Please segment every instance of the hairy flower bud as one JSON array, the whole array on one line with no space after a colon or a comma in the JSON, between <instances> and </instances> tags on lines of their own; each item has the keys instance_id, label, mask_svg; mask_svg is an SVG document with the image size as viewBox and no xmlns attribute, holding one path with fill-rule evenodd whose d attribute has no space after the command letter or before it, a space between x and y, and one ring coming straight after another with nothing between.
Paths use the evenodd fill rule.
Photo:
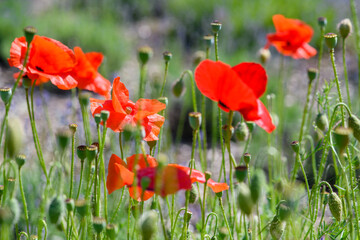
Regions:
<instances>
[{"instance_id":1,"label":"hairy flower bud","mask_svg":"<svg viewBox=\"0 0 360 240\"><path fill-rule=\"evenodd\" d=\"M196 188L192 185L191 190L190 188L189 198L189 202L190 204L194 204L198 199L198 192Z\"/></svg>"},{"instance_id":2,"label":"hairy flower bud","mask_svg":"<svg viewBox=\"0 0 360 240\"><path fill-rule=\"evenodd\" d=\"M49 214L49 218L50 222L54 224L58 224L60 222L65 210L64 202L62 198L57 196L58 197L54 197L50 204L48 212Z\"/></svg>"},{"instance_id":3,"label":"hairy flower bud","mask_svg":"<svg viewBox=\"0 0 360 240\"><path fill-rule=\"evenodd\" d=\"M8 119L8 123L5 135L6 143L7 153L10 158L14 158L15 156L21 152L23 146L24 132L22 123L20 119L15 117L14 118L10 118Z\"/></svg>"},{"instance_id":4,"label":"hairy flower bud","mask_svg":"<svg viewBox=\"0 0 360 240\"><path fill-rule=\"evenodd\" d=\"M285 230L286 224L286 222L279 220L280 219L276 216L274 216L274 217L270 224L270 233L274 240L275 239L277 240L281 239L282 236Z\"/></svg>"},{"instance_id":5,"label":"hairy flower bud","mask_svg":"<svg viewBox=\"0 0 360 240\"><path fill-rule=\"evenodd\" d=\"M240 122L236 125L235 130L235 135L237 140L241 142L242 141L246 141L248 138L250 134L249 128L248 128L246 123L244 122L240 123Z\"/></svg>"},{"instance_id":6,"label":"hairy flower bud","mask_svg":"<svg viewBox=\"0 0 360 240\"><path fill-rule=\"evenodd\" d=\"M173 93L176 98L177 96L177 98L183 95L186 89L183 81L183 78L181 78L177 80L172 84L172 93Z\"/></svg>"},{"instance_id":7,"label":"hairy flower bud","mask_svg":"<svg viewBox=\"0 0 360 240\"><path fill-rule=\"evenodd\" d=\"M251 179L250 186L251 198L254 203L257 203L259 200L263 193L263 189L266 184L266 181L264 172L261 170L259 169L255 171Z\"/></svg>"},{"instance_id":8,"label":"hairy flower bud","mask_svg":"<svg viewBox=\"0 0 360 240\"><path fill-rule=\"evenodd\" d=\"M341 221L342 217L343 210L342 207L342 203L340 198L335 192L331 192L333 193L330 193L328 203L329 208L333 216L337 221Z\"/></svg>"},{"instance_id":9,"label":"hairy flower bud","mask_svg":"<svg viewBox=\"0 0 360 240\"><path fill-rule=\"evenodd\" d=\"M326 131L328 128L329 124L328 119L326 115L327 114L319 113L316 117L315 123L318 128L323 131Z\"/></svg>"},{"instance_id":10,"label":"hairy flower bud","mask_svg":"<svg viewBox=\"0 0 360 240\"><path fill-rule=\"evenodd\" d=\"M253 206L253 203L250 190L248 186L248 185L244 184L246 183L240 182L238 186L238 197L237 199L238 205L240 209L244 214L249 215L251 214Z\"/></svg>"},{"instance_id":11,"label":"hairy flower bud","mask_svg":"<svg viewBox=\"0 0 360 240\"><path fill-rule=\"evenodd\" d=\"M153 210L146 212L142 215L140 220L141 224L141 228L142 238L144 240L148 240L152 239L154 235L157 231L158 214L154 211Z\"/></svg>"},{"instance_id":12,"label":"hairy flower bud","mask_svg":"<svg viewBox=\"0 0 360 240\"><path fill-rule=\"evenodd\" d=\"M356 115L352 114L351 114L348 119L348 123L349 127L353 130L353 134L355 138L359 141L360 141L360 120Z\"/></svg>"}]
</instances>

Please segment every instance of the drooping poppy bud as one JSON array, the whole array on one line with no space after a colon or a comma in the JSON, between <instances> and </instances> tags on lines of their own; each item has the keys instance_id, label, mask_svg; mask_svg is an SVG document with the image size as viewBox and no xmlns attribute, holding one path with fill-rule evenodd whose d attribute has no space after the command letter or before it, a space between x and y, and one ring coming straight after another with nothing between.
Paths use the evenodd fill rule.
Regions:
<instances>
[{"instance_id":1,"label":"drooping poppy bud","mask_svg":"<svg viewBox=\"0 0 360 240\"><path fill-rule=\"evenodd\" d=\"M19 118L15 117L14 118L10 118L8 119L8 123L5 135L6 141L7 153L10 158L14 158L16 155L20 153L23 146L24 133L21 120Z\"/></svg>"},{"instance_id":2,"label":"drooping poppy bud","mask_svg":"<svg viewBox=\"0 0 360 240\"><path fill-rule=\"evenodd\" d=\"M335 192L331 192L329 196L329 200L328 205L331 212L333 216L337 221L341 221L342 217L342 212L343 212L341 199L340 198Z\"/></svg>"},{"instance_id":3,"label":"drooping poppy bud","mask_svg":"<svg viewBox=\"0 0 360 240\"><path fill-rule=\"evenodd\" d=\"M315 123L318 128L323 131L326 131L328 128L329 123L326 114L320 113L316 116L316 118Z\"/></svg>"},{"instance_id":4,"label":"drooping poppy bud","mask_svg":"<svg viewBox=\"0 0 360 240\"><path fill-rule=\"evenodd\" d=\"M336 47L337 43L337 34L333 33L328 33L324 35L325 42L328 48L330 49L334 49Z\"/></svg>"},{"instance_id":5,"label":"drooping poppy bud","mask_svg":"<svg viewBox=\"0 0 360 240\"><path fill-rule=\"evenodd\" d=\"M354 131L350 128L347 128L340 126L336 128L333 133L334 137L335 143L339 149L340 153L343 153L350 141L350 136L353 132Z\"/></svg>"},{"instance_id":6,"label":"drooping poppy bud","mask_svg":"<svg viewBox=\"0 0 360 240\"><path fill-rule=\"evenodd\" d=\"M286 224L286 222L279 220L280 219L276 216L274 216L274 217L270 224L270 233L273 238L277 240L281 239L282 236L285 230Z\"/></svg>"},{"instance_id":7,"label":"drooping poppy bud","mask_svg":"<svg viewBox=\"0 0 360 240\"><path fill-rule=\"evenodd\" d=\"M182 96L185 91L185 86L183 80L183 78L180 78L174 82L172 86L172 93L173 93L175 97L179 97Z\"/></svg>"},{"instance_id":8,"label":"drooping poppy bud","mask_svg":"<svg viewBox=\"0 0 360 240\"><path fill-rule=\"evenodd\" d=\"M248 138L250 134L249 128L248 128L246 123L244 122L240 122L236 125L235 130L235 135L237 140L241 142L242 141L246 141Z\"/></svg>"},{"instance_id":9,"label":"drooping poppy bud","mask_svg":"<svg viewBox=\"0 0 360 240\"><path fill-rule=\"evenodd\" d=\"M147 63L152 56L153 55L153 51L151 47L147 46L143 46L138 49L138 58L141 64L144 65Z\"/></svg>"},{"instance_id":10,"label":"drooping poppy bud","mask_svg":"<svg viewBox=\"0 0 360 240\"><path fill-rule=\"evenodd\" d=\"M157 231L158 214L154 211L153 210L146 212L142 215L140 220L141 224L141 228L142 238L144 240L151 240Z\"/></svg>"},{"instance_id":11,"label":"drooping poppy bud","mask_svg":"<svg viewBox=\"0 0 360 240\"><path fill-rule=\"evenodd\" d=\"M49 215L50 222L54 224L58 224L60 222L65 210L64 202L62 198L58 196L54 197L50 204L49 209L48 211Z\"/></svg>"},{"instance_id":12,"label":"drooping poppy bud","mask_svg":"<svg viewBox=\"0 0 360 240\"><path fill-rule=\"evenodd\" d=\"M99 234L105 229L106 225L106 220L104 218L100 217L94 217L93 220L93 227L96 233Z\"/></svg>"},{"instance_id":13,"label":"drooping poppy bud","mask_svg":"<svg viewBox=\"0 0 360 240\"><path fill-rule=\"evenodd\" d=\"M360 120L356 115L352 114L351 114L348 119L348 123L350 128L353 130L353 134L355 138L359 141L360 141Z\"/></svg>"},{"instance_id":14,"label":"drooping poppy bud","mask_svg":"<svg viewBox=\"0 0 360 240\"><path fill-rule=\"evenodd\" d=\"M258 170L252 175L250 186L251 198L254 203L257 203L262 195L264 190L263 190L266 183L264 172L262 170Z\"/></svg>"},{"instance_id":15,"label":"drooping poppy bud","mask_svg":"<svg viewBox=\"0 0 360 240\"><path fill-rule=\"evenodd\" d=\"M343 39L347 38L352 32L352 24L350 19L348 18L344 19L338 24L338 29Z\"/></svg>"},{"instance_id":16,"label":"drooping poppy bud","mask_svg":"<svg viewBox=\"0 0 360 240\"><path fill-rule=\"evenodd\" d=\"M0 96L5 105L8 103L12 93L12 89L10 88L0 88Z\"/></svg>"}]
</instances>

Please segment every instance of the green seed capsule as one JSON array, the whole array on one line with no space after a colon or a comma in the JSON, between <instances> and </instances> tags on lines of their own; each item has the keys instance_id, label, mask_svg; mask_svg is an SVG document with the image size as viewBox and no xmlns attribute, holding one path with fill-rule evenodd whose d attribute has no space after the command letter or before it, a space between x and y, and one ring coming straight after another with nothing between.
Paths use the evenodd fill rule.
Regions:
<instances>
[{"instance_id":1,"label":"green seed capsule","mask_svg":"<svg viewBox=\"0 0 360 240\"><path fill-rule=\"evenodd\" d=\"M329 49L334 49L336 47L337 43L337 34L333 33L328 33L324 35L325 42Z\"/></svg>"},{"instance_id":2,"label":"green seed capsule","mask_svg":"<svg viewBox=\"0 0 360 240\"><path fill-rule=\"evenodd\" d=\"M96 124L100 124L101 122L101 115L102 114L98 113L94 115L94 119L96 123Z\"/></svg>"},{"instance_id":3,"label":"green seed capsule","mask_svg":"<svg viewBox=\"0 0 360 240\"><path fill-rule=\"evenodd\" d=\"M63 128L65 129L61 129L56 133L57 141L58 145L61 151L63 151L69 146L70 142L70 141L72 134L71 130L67 128Z\"/></svg>"},{"instance_id":4,"label":"green seed capsule","mask_svg":"<svg viewBox=\"0 0 360 240\"><path fill-rule=\"evenodd\" d=\"M118 229L117 225L113 224L108 224L106 227L106 234L109 239L112 240L116 239L117 233L118 233Z\"/></svg>"},{"instance_id":5,"label":"green seed capsule","mask_svg":"<svg viewBox=\"0 0 360 240\"><path fill-rule=\"evenodd\" d=\"M221 29L222 25L218 20L214 20L211 24L211 28L213 32L214 33L218 33Z\"/></svg>"},{"instance_id":6,"label":"green seed capsule","mask_svg":"<svg viewBox=\"0 0 360 240\"><path fill-rule=\"evenodd\" d=\"M6 104L9 102L12 92L12 89L10 88L0 88L0 96L1 98L5 105Z\"/></svg>"},{"instance_id":7,"label":"green seed capsule","mask_svg":"<svg viewBox=\"0 0 360 240\"><path fill-rule=\"evenodd\" d=\"M65 211L64 200L60 197L54 197L50 204L48 212L49 214L49 219L51 223L56 224L60 223L62 217Z\"/></svg>"},{"instance_id":8,"label":"green seed capsule","mask_svg":"<svg viewBox=\"0 0 360 240\"><path fill-rule=\"evenodd\" d=\"M189 120L190 126L191 126L193 130L198 130L201 124L202 120L202 118L201 113L197 112L193 112L189 113Z\"/></svg>"},{"instance_id":9,"label":"green seed capsule","mask_svg":"<svg viewBox=\"0 0 360 240\"><path fill-rule=\"evenodd\" d=\"M26 156L24 154L20 154L18 155L17 155L15 159L18 166L20 168L24 165L26 160Z\"/></svg>"},{"instance_id":10,"label":"green seed capsule","mask_svg":"<svg viewBox=\"0 0 360 240\"><path fill-rule=\"evenodd\" d=\"M28 43L29 45L32 41L34 37L37 32L37 29L35 27L31 26L28 26L24 28L24 33L27 44Z\"/></svg>"},{"instance_id":11,"label":"green seed capsule","mask_svg":"<svg viewBox=\"0 0 360 240\"><path fill-rule=\"evenodd\" d=\"M146 212L142 215L140 220L141 224L141 228L142 238L144 240L148 240L152 239L154 235L157 231L158 214L154 211L153 210Z\"/></svg>"},{"instance_id":12,"label":"green seed capsule","mask_svg":"<svg viewBox=\"0 0 360 240\"><path fill-rule=\"evenodd\" d=\"M342 217L342 211L343 213L342 207L342 203L340 197L334 192L333 192L329 194L329 198L328 203L329 208L333 216L337 221L341 221Z\"/></svg>"},{"instance_id":13,"label":"green seed capsule","mask_svg":"<svg viewBox=\"0 0 360 240\"><path fill-rule=\"evenodd\" d=\"M105 229L106 225L106 220L104 218L98 217L94 217L93 220L93 227L96 233L98 234L100 233Z\"/></svg>"},{"instance_id":14,"label":"green seed capsule","mask_svg":"<svg viewBox=\"0 0 360 240\"><path fill-rule=\"evenodd\" d=\"M149 61L153 54L153 51L151 47L147 46L143 46L138 49L138 56L139 62L143 65L144 65Z\"/></svg>"},{"instance_id":15,"label":"green seed capsule","mask_svg":"<svg viewBox=\"0 0 360 240\"><path fill-rule=\"evenodd\" d=\"M85 145L81 145L77 147L77 154L78 158L82 161L86 158L86 153L87 147Z\"/></svg>"},{"instance_id":16,"label":"green seed capsule","mask_svg":"<svg viewBox=\"0 0 360 240\"><path fill-rule=\"evenodd\" d=\"M281 238L285 230L286 224L286 222L279 220L277 216L275 216L271 222L270 225L270 233L273 238L277 240Z\"/></svg>"},{"instance_id":17,"label":"green seed capsule","mask_svg":"<svg viewBox=\"0 0 360 240\"><path fill-rule=\"evenodd\" d=\"M73 211L75 207L75 203L73 199L69 198L65 200L66 208L68 212L72 212Z\"/></svg>"},{"instance_id":18,"label":"green seed capsule","mask_svg":"<svg viewBox=\"0 0 360 240\"><path fill-rule=\"evenodd\" d=\"M316 126L317 126L320 130L325 131L328 129L329 124L328 119L326 115L322 113L319 113L316 118L315 121Z\"/></svg>"},{"instance_id":19,"label":"green seed capsule","mask_svg":"<svg viewBox=\"0 0 360 240\"><path fill-rule=\"evenodd\" d=\"M347 38L352 32L352 24L349 18L345 18L347 19L343 19L338 25L338 29L343 39Z\"/></svg>"},{"instance_id":20,"label":"green seed capsule","mask_svg":"<svg viewBox=\"0 0 360 240\"><path fill-rule=\"evenodd\" d=\"M284 221L285 221L290 217L291 213L291 209L287 204L283 203L279 205L278 212L278 216L279 220Z\"/></svg>"},{"instance_id":21,"label":"green seed capsule","mask_svg":"<svg viewBox=\"0 0 360 240\"><path fill-rule=\"evenodd\" d=\"M88 161L91 162L95 159L97 152L98 149L97 146L93 145L91 145L87 147L86 154Z\"/></svg>"},{"instance_id":22,"label":"green seed capsule","mask_svg":"<svg viewBox=\"0 0 360 240\"><path fill-rule=\"evenodd\" d=\"M314 68L308 68L307 72L309 81L311 84L315 78L316 80L318 73L318 69Z\"/></svg>"},{"instance_id":23,"label":"green seed capsule","mask_svg":"<svg viewBox=\"0 0 360 240\"><path fill-rule=\"evenodd\" d=\"M327 24L327 18L323 17L319 17L318 20L318 25L322 28L326 26Z\"/></svg>"},{"instance_id":24,"label":"green seed capsule","mask_svg":"<svg viewBox=\"0 0 360 240\"><path fill-rule=\"evenodd\" d=\"M89 106L90 102L91 93L90 95L90 93L81 93L79 96L79 98L80 104L86 107Z\"/></svg>"},{"instance_id":25,"label":"green seed capsule","mask_svg":"<svg viewBox=\"0 0 360 240\"><path fill-rule=\"evenodd\" d=\"M102 110L100 114L101 118L104 123L107 121L110 115L110 112L106 110Z\"/></svg>"},{"instance_id":26,"label":"green seed capsule","mask_svg":"<svg viewBox=\"0 0 360 240\"><path fill-rule=\"evenodd\" d=\"M86 200L82 199L83 200L76 200L75 203L75 207L77 211L81 217L85 217L87 215L88 211L88 204Z\"/></svg>"},{"instance_id":27,"label":"green seed capsule","mask_svg":"<svg viewBox=\"0 0 360 240\"><path fill-rule=\"evenodd\" d=\"M264 172L261 170L256 170L251 179L250 190L251 194L251 198L254 203L257 203L262 195L263 195L263 189L266 183L265 176Z\"/></svg>"},{"instance_id":28,"label":"green seed capsule","mask_svg":"<svg viewBox=\"0 0 360 240\"><path fill-rule=\"evenodd\" d=\"M169 62L172 58L172 53L168 51L165 51L163 54L163 58L165 62Z\"/></svg>"},{"instance_id":29,"label":"green seed capsule","mask_svg":"<svg viewBox=\"0 0 360 240\"><path fill-rule=\"evenodd\" d=\"M207 48L210 48L214 43L214 36L212 35L207 35L203 37L204 40Z\"/></svg>"},{"instance_id":30,"label":"green seed capsule","mask_svg":"<svg viewBox=\"0 0 360 240\"><path fill-rule=\"evenodd\" d=\"M236 179L240 182L242 182L246 179L248 170L247 166L237 166L235 169L235 175Z\"/></svg>"},{"instance_id":31,"label":"green seed capsule","mask_svg":"<svg viewBox=\"0 0 360 240\"><path fill-rule=\"evenodd\" d=\"M244 214L249 215L251 214L253 206L253 203L250 190L249 188L245 183L241 182L240 182L238 186L238 197L237 199L238 205L240 209Z\"/></svg>"}]
</instances>

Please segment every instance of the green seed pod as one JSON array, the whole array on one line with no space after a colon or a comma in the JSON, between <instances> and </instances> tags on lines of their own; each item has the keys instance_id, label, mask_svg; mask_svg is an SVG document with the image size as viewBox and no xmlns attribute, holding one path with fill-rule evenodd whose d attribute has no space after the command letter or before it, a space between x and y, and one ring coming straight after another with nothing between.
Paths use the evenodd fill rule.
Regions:
<instances>
[{"instance_id":1,"label":"green seed pod","mask_svg":"<svg viewBox=\"0 0 360 240\"><path fill-rule=\"evenodd\" d=\"M70 124L69 125L69 129L73 135L76 133L78 125L74 123Z\"/></svg>"},{"instance_id":2,"label":"green seed pod","mask_svg":"<svg viewBox=\"0 0 360 240\"><path fill-rule=\"evenodd\" d=\"M299 148L299 142L298 141L294 141L292 142L291 143L291 148L293 149L294 153L298 153L299 151L300 146Z\"/></svg>"},{"instance_id":3,"label":"green seed pod","mask_svg":"<svg viewBox=\"0 0 360 240\"><path fill-rule=\"evenodd\" d=\"M327 18L323 17L319 17L318 20L318 25L322 28L324 28L327 24Z\"/></svg>"},{"instance_id":4,"label":"green seed pod","mask_svg":"<svg viewBox=\"0 0 360 240\"><path fill-rule=\"evenodd\" d=\"M82 161L84 161L84 158L85 160L87 154L86 153L87 147L84 145L79 145L77 148L77 154L78 158Z\"/></svg>"},{"instance_id":5,"label":"green seed pod","mask_svg":"<svg viewBox=\"0 0 360 240\"><path fill-rule=\"evenodd\" d=\"M22 84L25 89L29 89L32 85L33 81L30 79L25 75L26 76L23 76L22 80Z\"/></svg>"},{"instance_id":6,"label":"green seed pod","mask_svg":"<svg viewBox=\"0 0 360 240\"><path fill-rule=\"evenodd\" d=\"M340 198L335 192L331 192L333 193L330 193L328 203L329 208L333 216L337 221L341 221L342 217L342 211L343 213L342 207L342 203Z\"/></svg>"},{"instance_id":7,"label":"green seed pod","mask_svg":"<svg viewBox=\"0 0 360 240\"><path fill-rule=\"evenodd\" d=\"M148 177L143 177L141 180L141 188L144 190L148 188L151 182L151 179Z\"/></svg>"},{"instance_id":8,"label":"green seed pod","mask_svg":"<svg viewBox=\"0 0 360 240\"><path fill-rule=\"evenodd\" d=\"M260 60L261 64L264 64L262 65L266 64L271 57L271 53L269 49L261 48L258 52L258 56Z\"/></svg>"},{"instance_id":9,"label":"green seed pod","mask_svg":"<svg viewBox=\"0 0 360 240\"><path fill-rule=\"evenodd\" d=\"M153 53L153 49L151 47L147 46L143 46L138 49L138 56L139 62L143 65L145 65L149 60L152 57Z\"/></svg>"},{"instance_id":10,"label":"green seed pod","mask_svg":"<svg viewBox=\"0 0 360 240\"><path fill-rule=\"evenodd\" d=\"M349 127L353 130L353 134L355 138L359 141L360 141L360 120L356 115L352 114L351 114L348 119L348 123Z\"/></svg>"},{"instance_id":11,"label":"green seed pod","mask_svg":"<svg viewBox=\"0 0 360 240\"><path fill-rule=\"evenodd\" d=\"M12 221L11 220L11 225L17 224L19 220L20 216L20 207L18 202L16 198L11 198L9 202L9 208L11 213L11 217Z\"/></svg>"},{"instance_id":12,"label":"green seed pod","mask_svg":"<svg viewBox=\"0 0 360 240\"><path fill-rule=\"evenodd\" d=\"M91 94L89 93L81 93L79 96L79 98L80 104L86 107L88 107L89 106Z\"/></svg>"},{"instance_id":13,"label":"green seed pod","mask_svg":"<svg viewBox=\"0 0 360 240\"><path fill-rule=\"evenodd\" d=\"M106 110L102 110L100 114L101 118L104 123L107 121L110 115L110 112Z\"/></svg>"},{"instance_id":14,"label":"green seed pod","mask_svg":"<svg viewBox=\"0 0 360 240\"><path fill-rule=\"evenodd\" d=\"M69 198L65 200L66 208L68 212L72 212L73 211L75 207L75 203L73 199Z\"/></svg>"},{"instance_id":15,"label":"green seed pod","mask_svg":"<svg viewBox=\"0 0 360 240\"><path fill-rule=\"evenodd\" d=\"M228 234L229 236L229 232L227 228L228 227L220 227L218 231L219 231L219 238L222 239L227 239Z\"/></svg>"},{"instance_id":16,"label":"green seed pod","mask_svg":"<svg viewBox=\"0 0 360 240\"><path fill-rule=\"evenodd\" d=\"M229 127L228 125L223 125L222 128L223 133L223 137L225 141L225 142L229 142L231 140L232 136L234 133L234 127L232 126Z\"/></svg>"},{"instance_id":17,"label":"green seed pod","mask_svg":"<svg viewBox=\"0 0 360 240\"><path fill-rule=\"evenodd\" d=\"M190 204L194 204L198 199L198 192L196 188L192 185L191 190L190 188L189 198L189 202Z\"/></svg>"},{"instance_id":18,"label":"green seed pod","mask_svg":"<svg viewBox=\"0 0 360 240\"><path fill-rule=\"evenodd\" d=\"M210 171L206 171L204 172L206 181L207 181L211 178L212 174Z\"/></svg>"},{"instance_id":19,"label":"green seed pod","mask_svg":"<svg viewBox=\"0 0 360 240\"><path fill-rule=\"evenodd\" d=\"M333 33L328 33L324 35L325 42L328 48L330 49L334 49L336 47L337 43L337 34Z\"/></svg>"},{"instance_id":20,"label":"green seed pod","mask_svg":"<svg viewBox=\"0 0 360 240\"><path fill-rule=\"evenodd\" d=\"M24 28L24 33L27 44L28 43L29 45L32 41L34 37L37 32L37 29L35 27L31 26L28 26Z\"/></svg>"},{"instance_id":21,"label":"green seed pod","mask_svg":"<svg viewBox=\"0 0 360 240\"><path fill-rule=\"evenodd\" d=\"M7 153L10 158L13 158L21 152L23 147L23 142L24 136L23 125L19 118L9 118L7 127L6 132L6 141Z\"/></svg>"},{"instance_id":22,"label":"green seed pod","mask_svg":"<svg viewBox=\"0 0 360 240\"><path fill-rule=\"evenodd\" d=\"M221 29L222 25L218 20L214 20L211 24L211 28L213 32L214 33L218 33Z\"/></svg>"},{"instance_id":23,"label":"green seed pod","mask_svg":"<svg viewBox=\"0 0 360 240\"><path fill-rule=\"evenodd\" d=\"M85 217L87 215L88 209L88 204L86 200L82 199L80 200L76 200L75 203L75 208L77 212L78 212L81 217Z\"/></svg>"},{"instance_id":24,"label":"green seed pod","mask_svg":"<svg viewBox=\"0 0 360 240\"><path fill-rule=\"evenodd\" d=\"M106 227L106 234L109 239L112 240L116 239L117 233L118 233L118 229L117 225L113 224L108 224Z\"/></svg>"},{"instance_id":25,"label":"green seed pod","mask_svg":"<svg viewBox=\"0 0 360 240\"><path fill-rule=\"evenodd\" d=\"M310 84L314 81L313 80L317 78L318 73L318 69L314 68L308 68L307 71L308 77Z\"/></svg>"},{"instance_id":26,"label":"green seed pod","mask_svg":"<svg viewBox=\"0 0 360 240\"><path fill-rule=\"evenodd\" d=\"M193 65L196 66L202 61L206 59L206 53L203 51L196 51L193 55L192 57L193 61Z\"/></svg>"},{"instance_id":27,"label":"green seed pod","mask_svg":"<svg viewBox=\"0 0 360 240\"><path fill-rule=\"evenodd\" d=\"M204 39L206 46L206 48L210 48L214 43L214 36L212 35L207 35L202 38Z\"/></svg>"},{"instance_id":28,"label":"green seed pod","mask_svg":"<svg viewBox=\"0 0 360 240\"><path fill-rule=\"evenodd\" d=\"M345 18L347 19L343 19L338 25L338 29L342 38L344 39L348 37L352 32L352 24L349 18Z\"/></svg>"},{"instance_id":29,"label":"green seed pod","mask_svg":"<svg viewBox=\"0 0 360 240\"><path fill-rule=\"evenodd\" d=\"M140 221L142 237L143 240L151 240L157 231L158 214L154 211L151 210L144 213L141 217Z\"/></svg>"},{"instance_id":30,"label":"green seed pod","mask_svg":"<svg viewBox=\"0 0 360 240\"><path fill-rule=\"evenodd\" d=\"M192 216L192 212L191 211L187 211L187 214L186 212L184 216L184 220L188 226L189 224Z\"/></svg>"},{"instance_id":31,"label":"green seed pod","mask_svg":"<svg viewBox=\"0 0 360 240\"><path fill-rule=\"evenodd\" d=\"M0 88L0 96L5 105L9 102L12 92L12 89L10 88Z\"/></svg>"},{"instance_id":32,"label":"green seed pod","mask_svg":"<svg viewBox=\"0 0 360 240\"><path fill-rule=\"evenodd\" d=\"M325 131L328 129L329 124L328 119L326 115L327 114L319 113L316 118L315 121L316 126L320 129L320 130Z\"/></svg>"},{"instance_id":33,"label":"green seed pod","mask_svg":"<svg viewBox=\"0 0 360 240\"><path fill-rule=\"evenodd\" d=\"M49 218L51 223L56 224L60 223L60 222L65 211L64 201L61 197L57 196L55 197L54 197L50 204L48 212L49 214Z\"/></svg>"},{"instance_id":34,"label":"green seed pod","mask_svg":"<svg viewBox=\"0 0 360 240\"><path fill-rule=\"evenodd\" d=\"M249 164L251 160L251 154L249 153L245 153L243 156L244 161L246 165L250 165Z\"/></svg>"},{"instance_id":35,"label":"green seed pod","mask_svg":"<svg viewBox=\"0 0 360 240\"><path fill-rule=\"evenodd\" d=\"M56 134L57 140L58 145L60 149L62 152L69 146L72 134L72 133L69 128L64 128L59 130L58 130Z\"/></svg>"},{"instance_id":36,"label":"green seed pod","mask_svg":"<svg viewBox=\"0 0 360 240\"><path fill-rule=\"evenodd\" d=\"M24 165L26 160L26 156L24 154L20 154L18 155L17 155L15 159L18 166L20 168Z\"/></svg>"},{"instance_id":37,"label":"green seed pod","mask_svg":"<svg viewBox=\"0 0 360 240\"><path fill-rule=\"evenodd\" d=\"M257 125L253 122L246 122L248 128L250 132L251 133L252 133L256 126ZM274 119L273 115L272 118Z\"/></svg>"},{"instance_id":38,"label":"green seed pod","mask_svg":"<svg viewBox=\"0 0 360 240\"><path fill-rule=\"evenodd\" d=\"M172 84L172 92L174 96L178 98L179 97L183 95L186 89L183 81L183 78L181 78L177 80Z\"/></svg>"},{"instance_id":39,"label":"green seed pod","mask_svg":"<svg viewBox=\"0 0 360 240\"><path fill-rule=\"evenodd\" d=\"M239 142L247 140L250 134L249 128L248 128L246 123L244 122L240 123L240 122L236 125L235 130L235 134L236 138Z\"/></svg>"},{"instance_id":40,"label":"green seed pod","mask_svg":"<svg viewBox=\"0 0 360 240\"><path fill-rule=\"evenodd\" d=\"M243 182L246 178L248 173L248 169L247 166L237 166L235 169L235 175L236 179L240 182Z\"/></svg>"},{"instance_id":41,"label":"green seed pod","mask_svg":"<svg viewBox=\"0 0 360 240\"><path fill-rule=\"evenodd\" d=\"M291 213L291 209L287 204L283 203L282 202L279 206L278 211L278 217L280 221L285 221L290 217Z\"/></svg>"},{"instance_id":42,"label":"green seed pod","mask_svg":"<svg viewBox=\"0 0 360 240\"><path fill-rule=\"evenodd\" d=\"M266 181L264 172L262 170L258 169L259 170L256 170L251 179L250 190L253 203L257 203L262 195L263 195L263 189L266 184Z\"/></svg>"},{"instance_id":43,"label":"green seed pod","mask_svg":"<svg viewBox=\"0 0 360 240\"><path fill-rule=\"evenodd\" d=\"M94 115L94 119L97 125L99 125L101 122L101 114L98 113Z\"/></svg>"},{"instance_id":44,"label":"green seed pod","mask_svg":"<svg viewBox=\"0 0 360 240\"><path fill-rule=\"evenodd\" d=\"M189 121L190 125L193 130L198 130L201 124L202 120L202 118L201 113L197 112L190 112L189 115Z\"/></svg>"},{"instance_id":45,"label":"green seed pod","mask_svg":"<svg viewBox=\"0 0 360 240\"><path fill-rule=\"evenodd\" d=\"M347 128L340 126L333 131L333 134L336 146L339 148L340 153L343 153L347 145L349 144L350 140L350 136L353 132L351 128Z\"/></svg>"},{"instance_id":46,"label":"green seed pod","mask_svg":"<svg viewBox=\"0 0 360 240\"><path fill-rule=\"evenodd\" d=\"M91 162L95 159L97 152L98 148L97 146L92 144L93 145L88 146L86 151L86 155L89 162Z\"/></svg>"},{"instance_id":47,"label":"green seed pod","mask_svg":"<svg viewBox=\"0 0 360 240\"><path fill-rule=\"evenodd\" d=\"M98 217L94 217L93 220L93 227L96 233L99 234L105 229L106 225L106 220L104 218Z\"/></svg>"},{"instance_id":48,"label":"green seed pod","mask_svg":"<svg viewBox=\"0 0 360 240\"><path fill-rule=\"evenodd\" d=\"M165 62L169 62L172 58L172 53L168 51L164 51L166 52L163 52L163 58Z\"/></svg>"},{"instance_id":49,"label":"green seed pod","mask_svg":"<svg viewBox=\"0 0 360 240\"><path fill-rule=\"evenodd\" d=\"M274 217L270 224L270 233L273 238L277 240L281 238L285 230L286 224L286 222L279 220L277 216L274 216Z\"/></svg>"},{"instance_id":50,"label":"green seed pod","mask_svg":"<svg viewBox=\"0 0 360 240\"><path fill-rule=\"evenodd\" d=\"M238 186L238 197L237 199L238 205L240 209L244 214L249 215L251 214L253 206L253 203L250 190L249 188L245 183L241 182L240 182Z\"/></svg>"}]
</instances>

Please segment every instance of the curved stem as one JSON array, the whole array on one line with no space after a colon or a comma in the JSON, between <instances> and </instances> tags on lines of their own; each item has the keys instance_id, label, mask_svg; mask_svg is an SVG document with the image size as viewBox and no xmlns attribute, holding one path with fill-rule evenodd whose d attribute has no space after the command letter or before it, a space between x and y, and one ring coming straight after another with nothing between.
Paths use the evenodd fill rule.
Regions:
<instances>
[{"instance_id":1,"label":"curved stem","mask_svg":"<svg viewBox=\"0 0 360 240\"><path fill-rule=\"evenodd\" d=\"M19 182L19 186L21 194L24 210L24 215L27 227L27 233L30 234L29 219L27 205L25 196L22 182L21 172L21 168L19 166L18 170Z\"/></svg>"}]
</instances>

